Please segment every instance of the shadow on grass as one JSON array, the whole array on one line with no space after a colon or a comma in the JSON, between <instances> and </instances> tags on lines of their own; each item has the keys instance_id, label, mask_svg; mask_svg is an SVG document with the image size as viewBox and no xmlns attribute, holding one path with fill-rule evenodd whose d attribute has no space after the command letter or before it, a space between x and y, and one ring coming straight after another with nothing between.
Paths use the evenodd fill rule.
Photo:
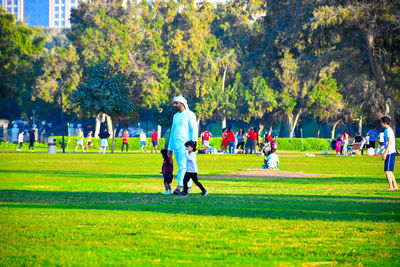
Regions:
<instances>
[{"instance_id":1,"label":"shadow on grass","mask_svg":"<svg viewBox=\"0 0 400 267\"><path fill-rule=\"evenodd\" d=\"M37 191L11 190L2 190L0 194L0 207L25 208L87 209L108 210L146 211L165 213L174 213L209 216L222 216L255 218L323 220L338 221L400 221L400 199L392 198L355 197L304 195L230 194L211 194L205 197L195 194L186 197L147 193L90 192Z\"/></svg>"},{"instance_id":2,"label":"shadow on grass","mask_svg":"<svg viewBox=\"0 0 400 267\"><path fill-rule=\"evenodd\" d=\"M247 181L265 183L274 183L278 182L283 184L287 183L310 184L335 184L339 183L362 184L380 184L386 181L385 177L380 178L358 177L283 177L267 177L254 176L256 177L225 174L199 174L200 179L211 180L217 180L233 182L243 182ZM60 177L65 178L65 176L70 176L75 178L82 177L89 177L93 179L117 178L118 179L144 179L149 178L162 179L162 175L157 173L153 174L140 174L108 173L97 173L81 171L66 171L26 170L0 170L0 177L9 174L19 174L28 175L37 174L48 175L52 177Z\"/></svg>"}]
</instances>

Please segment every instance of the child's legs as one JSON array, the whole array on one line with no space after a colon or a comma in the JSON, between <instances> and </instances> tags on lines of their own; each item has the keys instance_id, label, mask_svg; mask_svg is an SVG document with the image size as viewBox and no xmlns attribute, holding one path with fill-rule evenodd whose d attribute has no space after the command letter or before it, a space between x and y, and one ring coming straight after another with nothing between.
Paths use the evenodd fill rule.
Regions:
<instances>
[{"instance_id":1,"label":"child's legs","mask_svg":"<svg viewBox=\"0 0 400 267\"><path fill-rule=\"evenodd\" d=\"M188 189L188 181L189 181L191 177L189 176L192 176L188 173L185 173L185 175L183 181L183 192L187 193Z\"/></svg>"},{"instance_id":2,"label":"child's legs","mask_svg":"<svg viewBox=\"0 0 400 267\"><path fill-rule=\"evenodd\" d=\"M193 181L201 190L203 193L205 190L205 189L202 184L198 181L197 174L198 173L194 173L191 178L192 178Z\"/></svg>"}]
</instances>

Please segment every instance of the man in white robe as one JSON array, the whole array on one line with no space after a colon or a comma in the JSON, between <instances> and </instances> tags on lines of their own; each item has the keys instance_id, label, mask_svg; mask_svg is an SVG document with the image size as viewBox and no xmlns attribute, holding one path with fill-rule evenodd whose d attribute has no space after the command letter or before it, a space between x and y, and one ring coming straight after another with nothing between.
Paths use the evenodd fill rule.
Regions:
<instances>
[{"instance_id":1,"label":"man in white robe","mask_svg":"<svg viewBox=\"0 0 400 267\"><path fill-rule=\"evenodd\" d=\"M196 116L193 112L189 110L186 99L181 96L176 96L173 103L174 107L178 112L174 115L170 138L168 148L168 154L170 158L174 152L178 167L177 178L177 187L174 192L174 194L179 194L179 193L183 187L183 182L186 169L185 143L191 140L197 143L198 135L198 130ZM191 179L187 187L192 188L192 182Z\"/></svg>"}]
</instances>

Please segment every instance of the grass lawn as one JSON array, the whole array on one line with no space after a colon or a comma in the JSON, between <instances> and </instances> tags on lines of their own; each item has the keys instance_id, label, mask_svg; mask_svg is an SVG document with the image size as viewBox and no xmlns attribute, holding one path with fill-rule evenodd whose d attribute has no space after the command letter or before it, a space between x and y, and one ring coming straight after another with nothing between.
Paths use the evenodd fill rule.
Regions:
<instances>
[{"instance_id":1,"label":"grass lawn","mask_svg":"<svg viewBox=\"0 0 400 267\"><path fill-rule=\"evenodd\" d=\"M162 159L159 154L116 154L78 153L49 155L40 151L32 153L7 150L0 151L0 262L1 266L31 265L164 265L189 264L198 266L211 265L261 265L265 266L332 265L400 266L400 191L388 192L386 180L383 173L383 161L378 157L306 157L291 152L289 157L281 157L281 170L290 172L286 177L262 177L237 174L239 170L261 168L262 157L251 155L198 155L199 174L200 180L210 193L207 197L201 197L199 189L194 187L191 195L186 197L163 195L163 182L160 174ZM397 178L400 169L396 166ZM177 184L174 178L173 187Z\"/></svg>"}]
</instances>

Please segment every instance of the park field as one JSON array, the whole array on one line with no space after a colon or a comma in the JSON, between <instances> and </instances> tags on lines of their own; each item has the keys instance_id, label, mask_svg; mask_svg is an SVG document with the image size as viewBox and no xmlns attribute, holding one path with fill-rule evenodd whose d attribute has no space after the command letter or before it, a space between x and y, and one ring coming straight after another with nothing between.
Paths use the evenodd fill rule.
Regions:
<instances>
[{"instance_id":1,"label":"park field","mask_svg":"<svg viewBox=\"0 0 400 267\"><path fill-rule=\"evenodd\" d=\"M71 266L134 265L151 265L170 266L178 264L200 266L208 265L269 266L400 266L400 191L386 191L387 184L383 171L383 161L378 157L345 157L327 156L307 157L298 153L281 152L281 171L254 171L262 165L263 158L255 155L198 155L199 174L200 180L210 193L202 198L198 188L193 189L190 196L163 195L163 181L160 173L162 162L161 154L117 154L78 153L49 155L44 152L17 152L4 150L0 154L0 266L61 265ZM397 163L396 178L400 169Z\"/></svg>"}]
</instances>

